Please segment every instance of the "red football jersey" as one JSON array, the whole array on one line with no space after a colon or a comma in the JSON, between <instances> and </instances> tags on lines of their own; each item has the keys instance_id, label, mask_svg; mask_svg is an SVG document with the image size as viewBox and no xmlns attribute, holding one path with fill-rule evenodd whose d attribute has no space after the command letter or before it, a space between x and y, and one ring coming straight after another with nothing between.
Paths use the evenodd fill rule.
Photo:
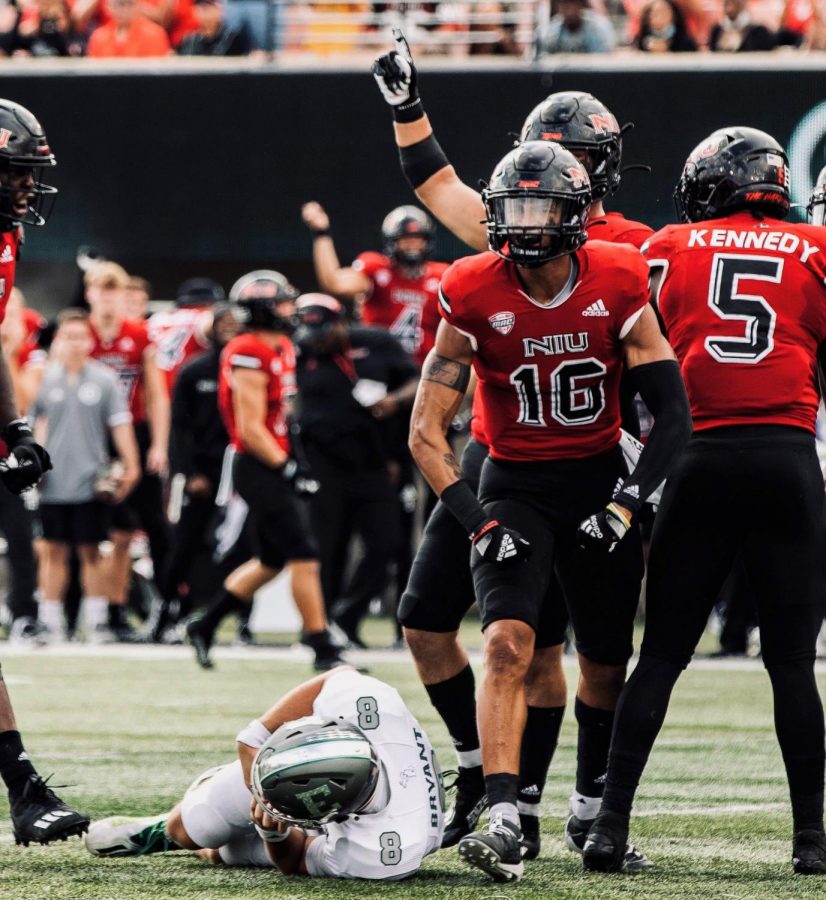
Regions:
<instances>
[{"instance_id":1,"label":"red football jersey","mask_svg":"<svg viewBox=\"0 0 826 900\"><path fill-rule=\"evenodd\" d=\"M205 351L210 345L206 332L211 319L211 311L202 308L184 307L160 311L151 316L148 322L149 338L156 347L156 360L158 368L163 372L170 394L180 368L192 357Z\"/></svg>"},{"instance_id":2,"label":"red football jersey","mask_svg":"<svg viewBox=\"0 0 826 900\"><path fill-rule=\"evenodd\" d=\"M610 450L620 439L619 382L623 360L621 342L648 304L648 274L644 259L634 247L589 240L575 255L578 270L575 282L546 307L528 297L515 265L489 252L459 260L449 268L442 281L440 305L442 315L450 324L469 336L474 345L474 367L480 380L478 390L492 457L522 461L589 457Z\"/></svg>"},{"instance_id":3,"label":"red football jersey","mask_svg":"<svg viewBox=\"0 0 826 900\"><path fill-rule=\"evenodd\" d=\"M654 234L653 229L643 223L626 219L620 212L609 212L589 220L587 226L588 240L599 240L614 243L628 243L640 248Z\"/></svg>"},{"instance_id":4,"label":"red football jersey","mask_svg":"<svg viewBox=\"0 0 826 900\"><path fill-rule=\"evenodd\" d=\"M243 368L265 372L268 377L266 426L284 451L289 452L288 400L295 394L295 354L293 346L287 337L282 337L277 346L273 349L254 334L242 334L230 341L223 350L221 357L218 398L220 411L232 445L240 453L248 452L235 429L235 418L232 400L233 382L233 368Z\"/></svg>"},{"instance_id":5,"label":"red football jersey","mask_svg":"<svg viewBox=\"0 0 826 900\"><path fill-rule=\"evenodd\" d=\"M439 283L448 264L430 261L425 264L423 275L417 279L406 279L399 268L387 257L375 252L365 252L354 261L352 267L368 276L372 283L372 289L363 306L362 317L364 324L384 328L397 338L407 353L414 357L420 365L435 343L435 336L439 321L438 300Z\"/></svg>"},{"instance_id":6,"label":"red football jersey","mask_svg":"<svg viewBox=\"0 0 826 900\"><path fill-rule=\"evenodd\" d=\"M146 412L144 378L144 354L150 343L145 322L123 319L119 333L113 340L106 342L102 341L92 321L89 322L93 344L90 356L94 359L111 367L117 374L128 401L133 422L137 424L146 421Z\"/></svg>"},{"instance_id":7,"label":"red football jersey","mask_svg":"<svg viewBox=\"0 0 826 900\"><path fill-rule=\"evenodd\" d=\"M21 232L18 227L0 234L0 324L4 320L7 302L14 284L16 264L21 240Z\"/></svg>"},{"instance_id":8,"label":"red football jersey","mask_svg":"<svg viewBox=\"0 0 826 900\"><path fill-rule=\"evenodd\" d=\"M721 219L667 227L656 233L642 250L652 268L661 272L657 303L671 343L679 360L691 404L695 430L742 424L793 425L814 431L818 400L816 373L816 349L826 335L826 234L822 228L754 217L743 211Z\"/></svg>"},{"instance_id":9,"label":"red football jersey","mask_svg":"<svg viewBox=\"0 0 826 900\"><path fill-rule=\"evenodd\" d=\"M610 212L589 221L587 229L589 240L599 240L614 243L629 243L639 248L654 234L653 229L643 223L627 219L621 214L617 212ZM471 434L478 441L484 444L488 443L485 429L484 412L478 390L473 399L471 424Z\"/></svg>"}]
</instances>

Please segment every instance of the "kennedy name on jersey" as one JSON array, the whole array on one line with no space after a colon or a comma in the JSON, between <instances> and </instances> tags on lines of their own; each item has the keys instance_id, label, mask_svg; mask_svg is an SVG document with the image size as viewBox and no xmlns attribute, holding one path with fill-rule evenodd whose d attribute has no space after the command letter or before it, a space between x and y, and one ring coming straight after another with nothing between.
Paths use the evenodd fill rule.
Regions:
<instances>
[{"instance_id":1,"label":"kennedy name on jersey","mask_svg":"<svg viewBox=\"0 0 826 900\"><path fill-rule=\"evenodd\" d=\"M820 252L820 248L810 243L806 239L785 231L740 231L717 228L713 229L691 229L687 247L713 247L759 249L795 254L800 250L799 258L803 264L815 253Z\"/></svg>"},{"instance_id":2,"label":"kennedy name on jersey","mask_svg":"<svg viewBox=\"0 0 826 900\"><path fill-rule=\"evenodd\" d=\"M531 359L538 353L549 356L571 353L580 353L588 350L589 342L588 332L577 332L552 335L547 335L540 338L522 338L524 356Z\"/></svg>"}]
</instances>

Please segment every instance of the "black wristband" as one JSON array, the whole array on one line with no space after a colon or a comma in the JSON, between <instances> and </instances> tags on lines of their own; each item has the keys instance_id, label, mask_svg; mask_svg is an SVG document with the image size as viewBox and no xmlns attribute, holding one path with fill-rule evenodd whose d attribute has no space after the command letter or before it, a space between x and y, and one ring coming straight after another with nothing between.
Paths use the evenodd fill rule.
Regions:
<instances>
[{"instance_id":1,"label":"black wristband","mask_svg":"<svg viewBox=\"0 0 826 900\"><path fill-rule=\"evenodd\" d=\"M402 171L411 186L415 190L440 170L450 165L449 161L432 132L428 137L421 141L405 147L398 148Z\"/></svg>"},{"instance_id":2,"label":"black wristband","mask_svg":"<svg viewBox=\"0 0 826 900\"><path fill-rule=\"evenodd\" d=\"M460 480L446 487L439 498L462 525L471 537L489 517L466 481Z\"/></svg>"},{"instance_id":3,"label":"black wristband","mask_svg":"<svg viewBox=\"0 0 826 900\"><path fill-rule=\"evenodd\" d=\"M329 227L325 229L313 229L312 234L313 240L322 237L328 237L331 235L331 231Z\"/></svg>"},{"instance_id":4,"label":"black wristband","mask_svg":"<svg viewBox=\"0 0 826 900\"><path fill-rule=\"evenodd\" d=\"M417 96L416 99L406 104L392 107L393 116L395 121L401 123L410 123L422 118L425 115L421 99Z\"/></svg>"}]
</instances>

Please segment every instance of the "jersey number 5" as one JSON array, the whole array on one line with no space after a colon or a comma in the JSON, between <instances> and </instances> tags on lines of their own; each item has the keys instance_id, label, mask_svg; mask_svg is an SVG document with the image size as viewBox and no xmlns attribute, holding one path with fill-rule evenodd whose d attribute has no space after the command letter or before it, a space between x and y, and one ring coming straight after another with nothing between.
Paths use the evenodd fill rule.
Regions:
<instances>
[{"instance_id":1,"label":"jersey number 5","mask_svg":"<svg viewBox=\"0 0 826 900\"><path fill-rule=\"evenodd\" d=\"M608 370L604 364L593 358L564 362L551 373L551 392L550 415L558 422L565 426L576 426L594 423L605 407L603 380ZM525 364L511 373L509 381L515 386L519 402L518 424L534 426L545 426L538 366L534 364Z\"/></svg>"},{"instance_id":2,"label":"jersey number 5","mask_svg":"<svg viewBox=\"0 0 826 900\"><path fill-rule=\"evenodd\" d=\"M741 336L709 337L705 338L705 348L717 362L754 364L766 357L774 348L773 338L776 322L776 313L762 295L747 293L740 290L740 280L780 283L783 271L783 259L774 257L716 254L713 259L708 296L708 305L722 319L744 323L746 333Z\"/></svg>"}]
</instances>

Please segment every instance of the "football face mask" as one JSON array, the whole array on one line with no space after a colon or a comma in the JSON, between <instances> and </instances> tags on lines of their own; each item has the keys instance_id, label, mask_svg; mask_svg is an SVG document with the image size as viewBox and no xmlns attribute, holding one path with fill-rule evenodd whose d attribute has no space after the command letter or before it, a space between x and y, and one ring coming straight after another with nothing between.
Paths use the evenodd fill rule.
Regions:
<instances>
[{"instance_id":1,"label":"football face mask","mask_svg":"<svg viewBox=\"0 0 826 900\"><path fill-rule=\"evenodd\" d=\"M484 199L487 212L488 232L491 250L525 268L534 268L574 251L580 244L587 213L582 203L567 196L507 190L486 193Z\"/></svg>"}]
</instances>

